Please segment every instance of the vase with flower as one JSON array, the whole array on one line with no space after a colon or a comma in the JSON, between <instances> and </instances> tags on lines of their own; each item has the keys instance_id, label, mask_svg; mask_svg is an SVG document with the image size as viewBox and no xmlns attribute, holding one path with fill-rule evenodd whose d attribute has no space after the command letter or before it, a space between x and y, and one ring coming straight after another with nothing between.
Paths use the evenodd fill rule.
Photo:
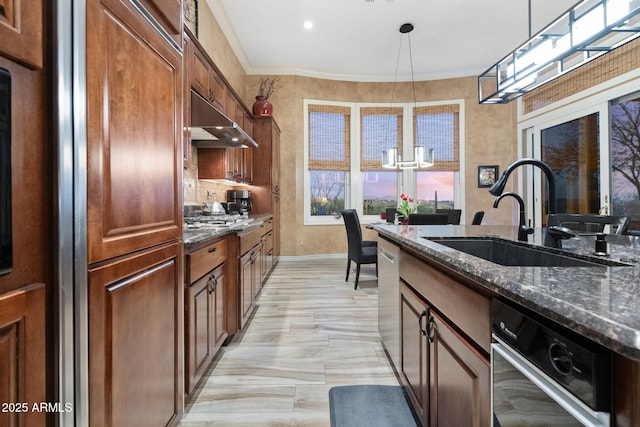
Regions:
<instances>
[{"instance_id":1,"label":"vase with flower","mask_svg":"<svg viewBox=\"0 0 640 427\"><path fill-rule=\"evenodd\" d=\"M416 212L418 207L416 203L414 203L414 198L407 194L403 192L400 196L401 201L399 206L396 209L399 215L399 221L404 224L408 223L409 215Z\"/></svg>"}]
</instances>

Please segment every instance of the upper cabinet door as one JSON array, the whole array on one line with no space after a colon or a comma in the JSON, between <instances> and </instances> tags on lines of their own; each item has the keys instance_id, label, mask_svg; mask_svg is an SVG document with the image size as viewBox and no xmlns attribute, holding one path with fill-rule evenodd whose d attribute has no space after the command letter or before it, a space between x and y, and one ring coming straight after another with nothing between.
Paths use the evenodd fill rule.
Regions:
<instances>
[{"instance_id":1,"label":"upper cabinet door","mask_svg":"<svg viewBox=\"0 0 640 427\"><path fill-rule=\"evenodd\" d=\"M181 210L182 126L182 87L181 54L157 32L141 14L119 2L110 1L109 7L95 0L88 3L87 30L87 158L88 262L92 263L181 238L182 230Z\"/></svg>"},{"instance_id":2,"label":"upper cabinet door","mask_svg":"<svg viewBox=\"0 0 640 427\"><path fill-rule=\"evenodd\" d=\"M0 53L31 68L41 68L43 64L43 0L0 0L0 42Z\"/></svg>"}]
</instances>

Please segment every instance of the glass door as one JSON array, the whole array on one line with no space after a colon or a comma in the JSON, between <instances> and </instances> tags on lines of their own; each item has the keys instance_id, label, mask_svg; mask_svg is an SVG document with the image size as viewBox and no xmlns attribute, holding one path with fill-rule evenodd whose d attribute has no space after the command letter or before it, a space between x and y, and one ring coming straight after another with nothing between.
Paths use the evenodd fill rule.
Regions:
<instances>
[{"instance_id":1,"label":"glass door","mask_svg":"<svg viewBox=\"0 0 640 427\"><path fill-rule=\"evenodd\" d=\"M608 214L624 216L630 216L632 220L630 227L631 231L640 229L640 93L635 93L612 101L610 111L611 143L611 180L612 184L611 199L611 210Z\"/></svg>"},{"instance_id":2,"label":"glass door","mask_svg":"<svg viewBox=\"0 0 640 427\"><path fill-rule=\"evenodd\" d=\"M554 172L556 180L558 200L558 212L569 213L598 214L600 209L600 161L599 138L599 115L597 112L541 130L541 160L549 166ZM547 213L547 202L545 196L543 200L543 214ZM543 186L543 192L547 190Z\"/></svg>"}]
</instances>

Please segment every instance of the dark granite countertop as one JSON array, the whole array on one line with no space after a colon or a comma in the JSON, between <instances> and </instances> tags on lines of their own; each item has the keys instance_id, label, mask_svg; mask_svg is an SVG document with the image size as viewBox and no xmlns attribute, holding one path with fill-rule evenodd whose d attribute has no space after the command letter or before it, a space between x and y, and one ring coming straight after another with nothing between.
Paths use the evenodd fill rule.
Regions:
<instances>
[{"instance_id":1,"label":"dark granite countertop","mask_svg":"<svg viewBox=\"0 0 640 427\"><path fill-rule=\"evenodd\" d=\"M410 226L378 224L372 226L380 234L421 255L435 260L495 293L518 303L624 356L640 362L640 237L620 236L619 242L609 244L609 259L629 264L629 266L563 267L504 267L431 241L424 237L494 237L517 241L517 228L508 226ZM563 241L563 251L590 257L595 249L595 236L581 236ZM542 229L536 229L533 235L529 236L529 245L542 246Z\"/></svg>"},{"instance_id":2,"label":"dark granite countertop","mask_svg":"<svg viewBox=\"0 0 640 427\"><path fill-rule=\"evenodd\" d=\"M272 214L253 214L248 216L245 221L238 222L228 226L221 226L210 229L194 230L184 231L183 238L183 243L186 250L191 251L215 241L228 234L237 233L259 226L265 221L271 218Z\"/></svg>"}]
</instances>

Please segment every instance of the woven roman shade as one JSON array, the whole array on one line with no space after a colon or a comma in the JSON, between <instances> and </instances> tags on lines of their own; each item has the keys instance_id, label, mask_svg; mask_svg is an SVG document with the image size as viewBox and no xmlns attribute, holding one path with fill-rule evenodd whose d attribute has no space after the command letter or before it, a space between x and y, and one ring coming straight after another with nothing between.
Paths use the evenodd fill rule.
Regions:
<instances>
[{"instance_id":1,"label":"woven roman shade","mask_svg":"<svg viewBox=\"0 0 640 427\"><path fill-rule=\"evenodd\" d=\"M350 143L351 111L350 107L318 104L310 104L308 108L309 138L309 170L350 171Z\"/></svg>"},{"instance_id":2,"label":"woven roman shade","mask_svg":"<svg viewBox=\"0 0 640 427\"><path fill-rule=\"evenodd\" d=\"M442 104L444 105L422 106L414 108L414 137L415 145L424 146L426 151L432 147L435 151L435 161L433 167L429 168L428 171L451 171L455 172L459 171L459 104Z\"/></svg>"},{"instance_id":3,"label":"woven roman shade","mask_svg":"<svg viewBox=\"0 0 640 427\"><path fill-rule=\"evenodd\" d=\"M382 152L397 147L398 153L402 153L402 139L403 107L364 107L360 109L361 133L361 156L360 171L388 171L388 169L384 169L381 162Z\"/></svg>"}]
</instances>

